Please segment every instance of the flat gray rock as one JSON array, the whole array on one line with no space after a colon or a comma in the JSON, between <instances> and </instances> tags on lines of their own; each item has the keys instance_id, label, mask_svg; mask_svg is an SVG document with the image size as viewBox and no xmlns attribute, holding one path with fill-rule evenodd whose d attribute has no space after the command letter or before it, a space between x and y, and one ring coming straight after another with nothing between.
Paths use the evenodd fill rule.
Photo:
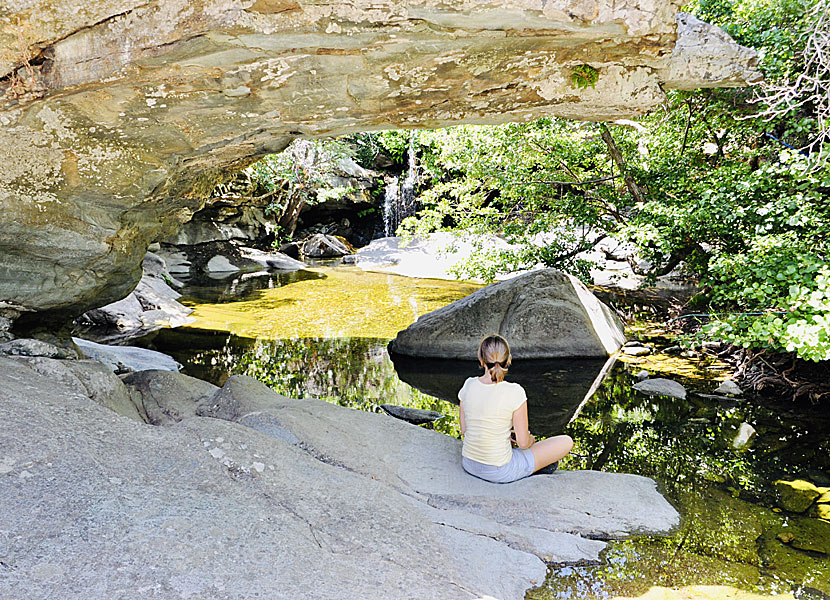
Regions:
<instances>
[{"instance_id":1,"label":"flat gray rock","mask_svg":"<svg viewBox=\"0 0 830 600\"><path fill-rule=\"evenodd\" d=\"M384 600L430 598L470 600L486 596L503 600L522 599L527 588L544 580L547 561L597 561L604 539L640 532L664 532L678 525L678 515L645 477L592 472L569 472L537 476L503 486L471 478L459 466L460 441L377 414L357 411L310 399L294 400L277 395L251 377L235 376L200 405L200 412L222 418L190 417L166 427L147 426L102 407L82 391L40 374L18 359L0 357L0 474L5 482L0 488L0 555L7 567L0 581L0 598L52 599L57 589L66 600L97 598L292 598ZM182 393L192 384L183 374L143 374L178 381ZM191 388L191 401L205 390Z\"/></svg>"},{"instance_id":2,"label":"flat gray rock","mask_svg":"<svg viewBox=\"0 0 830 600\"><path fill-rule=\"evenodd\" d=\"M59 346L42 340L29 338L19 338L0 344L0 353L15 356L21 356L40 357L60 359L74 359L79 357L78 353L76 348Z\"/></svg>"},{"instance_id":3,"label":"flat gray rock","mask_svg":"<svg viewBox=\"0 0 830 600\"><path fill-rule=\"evenodd\" d=\"M650 354L651 350L649 348L642 346L627 346L622 348L622 350L626 355L635 356L642 356Z\"/></svg>"},{"instance_id":4,"label":"flat gray rock","mask_svg":"<svg viewBox=\"0 0 830 600\"><path fill-rule=\"evenodd\" d=\"M498 333L509 341L515 359L567 357L605 357L616 352L625 341L623 326L615 314L574 277L555 269L541 269L490 285L458 301L422 316L405 330L400 332L390 344L390 351L411 356L464 359L475 359L479 342L486 334Z\"/></svg>"},{"instance_id":5,"label":"flat gray rock","mask_svg":"<svg viewBox=\"0 0 830 600\"><path fill-rule=\"evenodd\" d=\"M685 388L680 384L672 380L661 378L655 378L642 381L632 386L636 390L650 396L665 396L677 398L682 400L686 398L687 392Z\"/></svg>"},{"instance_id":6,"label":"flat gray rock","mask_svg":"<svg viewBox=\"0 0 830 600\"><path fill-rule=\"evenodd\" d=\"M194 416L200 403L213 396L219 388L207 382L182 374L165 370L143 370L125 375L122 380L131 395L134 404L139 410L145 422L154 425L168 425L176 423L185 418Z\"/></svg>"},{"instance_id":7,"label":"flat gray rock","mask_svg":"<svg viewBox=\"0 0 830 600\"><path fill-rule=\"evenodd\" d=\"M157 370L178 371L182 366L169 356L156 351L132 346L116 346L101 344L79 338L72 338L87 358L106 364L113 372L123 373L147 370Z\"/></svg>"}]
</instances>

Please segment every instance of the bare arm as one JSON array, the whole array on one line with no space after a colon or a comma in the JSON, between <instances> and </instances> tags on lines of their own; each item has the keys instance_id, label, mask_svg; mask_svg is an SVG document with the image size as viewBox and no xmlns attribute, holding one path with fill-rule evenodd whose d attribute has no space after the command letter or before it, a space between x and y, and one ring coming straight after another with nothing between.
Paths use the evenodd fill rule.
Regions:
<instances>
[{"instance_id":1,"label":"bare arm","mask_svg":"<svg viewBox=\"0 0 830 600\"><path fill-rule=\"evenodd\" d=\"M522 449L526 449L531 447L535 441L534 436L529 433L528 424L527 404L525 401L521 406L514 411L512 416L514 433L518 447Z\"/></svg>"},{"instance_id":2,"label":"bare arm","mask_svg":"<svg viewBox=\"0 0 830 600\"><path fill-rule=\"evenodd\" d=\"M466 426L463 407L463 401L459 400L459 418L462 438L465 434L466 430Z\"/></svg>"}]
</instances>

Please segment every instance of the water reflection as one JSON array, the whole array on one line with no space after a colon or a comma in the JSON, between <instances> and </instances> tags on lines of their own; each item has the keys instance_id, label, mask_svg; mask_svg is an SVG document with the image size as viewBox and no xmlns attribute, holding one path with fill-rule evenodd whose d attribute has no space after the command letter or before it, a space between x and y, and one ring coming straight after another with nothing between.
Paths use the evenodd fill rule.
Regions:
<instances>
[{"instance_id":1,"label":"water reflection","mask_svg":"<svg viewBox=\"0 0 830 600\"><path fill-rule=\"evenodd\" d=\"M463 297L480 288L479 284L438 280L421 280L388 274L365 272L354 266L318 266L301 271L247 280L235 279L217 291L204 284L185 288L183 302L194 309L195 322L191 328L229 332L240 336L258 339L331 338L367 338L390 339L422 315Z\"/></svg>"},{"instance_id":2,"label":"water reflection","mask_svg":"<svg viewBox=\"0 0 830 600\"><path fill-rule=\"evenodd\" d=\"M208 304L229 302L243 298L252 299L263 296L262 292L304 281L311 281L323 279L327 276L321 272L304 269L290 272L272 271L240 274L236 273L223 276L181 276L177 277L186 285L186 301L190 304Z\"/></svg>"},{"instance_id":3,"label":"water reflection","mask_svg":"<svg viewBox=\"0 0 830 600\"><path fill-rule=\"evenodd\" d=\"M510 368L508 380L522 385L527 395L530 426L534 434L546 437L561 433L563 427L570 422L588 392L597 380L607 361L601 359L550 359L546 360L516 360ZM457 393L467 377L480 375L482 371L476 361L409 357L392 353L391 358L399 378L413 387L427 394L449 402L457 403Z\"/></svg>"},{"instance_id":4,"label":"water reflection","mask_svg":"<svg viewBox=\"0 0 830 600\"><path fill-rule=\"evenodd\" d=\"M776 512L772 481L804 477L819 485L830 486L830 415L814 406L767 406L741 400L722 401L693 394L711 392L700 380L682 380L691 392L687 400L646 397L632 390L633 378L627 366L618 363L574 420L572 416L602 366L602 361L517 361L508 376L528 390L531 428L542 436L565 431L577 441L574 452L561 462L564 469L594 469L651 476L684 517L680 528L673 536L612 542L602 564L593 566L553 566L545 585L528 593L527 599L636 597L657 598L750 598L749 592L767 594L794 592L800 598L830 596L830 557L797 550L777 539L782 527L807 526L818 519ZM448 416L433 428L458 437L456 393L466 377L480 373L475 362L415 360L394 356L394 365L386 353L387 340L418 315L470 293L458 283L409 280L391 276L321 269L312 277L220 289L186 290L199 315L207 315L198 328L167 329L146 342L186 364L186 373L221 385L231 373L245 373L259 378L278 392L292 397L311 396L369 411L386 402L438 411ZM743 431L743 444L734 443Z\"/></svg>"},{"instance_id":5,"label":"water reflection","mask_svg":"<svg viewBox=\"0 0 830 600\"><path fill-rule=\"evenodd\" d=\"M642 474L657 480L663 493L682 514L682 525L675 534L662 538L640 538L611 543L602 564L594 566L553 566L545 585L528 593L527 600L549 600L555 598L601 599L643 596L657 598L760 598L755 593L774 595L795 591L798 598L826 598L830 593L830 557L798 550L781 542L776 535L797 522L806 529L820 522L815 518L787 515L777 509L772 483L778 478L806 477L826 486L830 472L830 418L825 413L802 413L740 400L724 402L691 394L686 401L641 395L631 390L632 374L625 369L615 368L577 419L565 429L577 442L573 453L563 461L563 467ZM733 443L743 424L751 424L757 435L741 447Z\"/></svg>"}]
</instances>

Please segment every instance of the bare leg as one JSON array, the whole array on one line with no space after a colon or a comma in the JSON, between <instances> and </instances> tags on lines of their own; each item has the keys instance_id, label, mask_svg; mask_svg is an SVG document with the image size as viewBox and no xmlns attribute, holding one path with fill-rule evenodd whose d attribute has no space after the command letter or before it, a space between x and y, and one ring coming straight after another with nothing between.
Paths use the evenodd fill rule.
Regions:
<instances>
[{"instance_id":1,"label":"bare leg","mask_svg":"<svg viewBox=\"0 0 830 600\"><path fill-rule=\"evenodd\" d=\"M570 452L574 444L573 439L567 435L559 435L534 443L530 449L534 455L535 465L534 472L538 470L560 460Z\"/></svg>"}]
</instances>

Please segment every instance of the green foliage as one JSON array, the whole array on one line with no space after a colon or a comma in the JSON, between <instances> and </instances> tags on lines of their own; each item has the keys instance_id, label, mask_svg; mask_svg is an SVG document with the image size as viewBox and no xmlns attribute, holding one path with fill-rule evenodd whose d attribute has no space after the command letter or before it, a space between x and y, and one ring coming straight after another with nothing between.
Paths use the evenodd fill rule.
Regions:
<instances>
[{"instance_id":1,"label":"green foliage","mask_svg":"<svg viewBox=\"0 0 830 600\"><path fill-rule=\"evenodd\" d=\"M587 280L592 264L584 253L606 236L628 244L627 256L650 280L678 268L709 290L710 311L758 314L731 315L711 323L702 334L747 345L794 351L801 358L816 360L830 358L830 342L823 331L828 317L824 271L830 259L830 168L786 148L785 143L798 148L817 136L817 116L803 109L771 120L760 118L750 90L669 91L667 104L632 126L611 125L610 132L623 160L625 173L642 191L642 202L633 197L596 125L550 119L494 127L464 126L418 134L417 149L426 178L418 201L423 208L416 218L405 219L399 232L407 237L439 231L481 235L479 252L456 269L458 276L492 278L504 272L540 265L562 268ZM804 35L803 15L813 0L698 0L690 6L699 16L726 28L739 42L757 48L767 77L784 81L799 72ZM585 88L597 73L585 65L575 70L574 86Z\"/></svg>"},{"instance_id":2,"label":"green foliage","mask_svg":"<svg viewBox=\"0 0 830 600\"><path fill-rule=\"evenodd\" d=\"M350 136L346 139L354 148L355 158L364 168L375 169L375 159L381 154L385 155L394 165L401 166L405 164L408 150L411 142L412 132L407 130L385 130L374 132L363 132Z\"/></svg>"},{"instance_id":3,"label":"green foliage","mask_svg":"<svg viewBox=\"0 0 830 600\"><path fill-rule=\"evenodd\" d=\"M571 74L571 81L574 86L580 89L584 89L588 87L594 88L599 77L598 69L586 64L582 64L572 69Z\"/></svg>"}]
</instances>

